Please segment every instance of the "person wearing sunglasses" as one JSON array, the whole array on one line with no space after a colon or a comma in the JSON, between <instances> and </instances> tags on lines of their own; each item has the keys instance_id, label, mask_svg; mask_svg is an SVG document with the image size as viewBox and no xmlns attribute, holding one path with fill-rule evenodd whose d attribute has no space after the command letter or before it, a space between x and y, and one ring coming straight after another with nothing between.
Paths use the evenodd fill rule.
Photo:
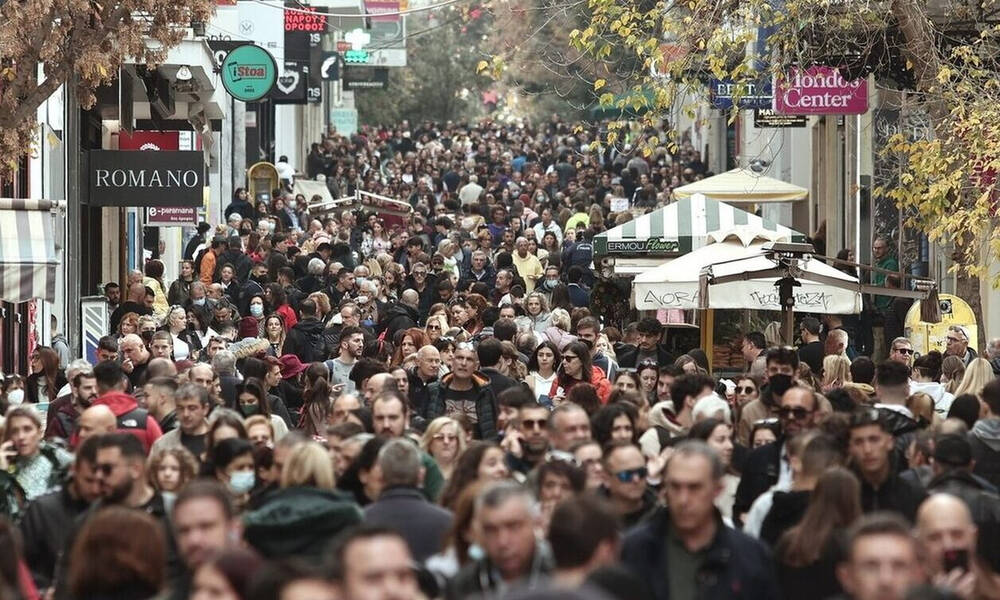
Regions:
<instances>
[{"instance_id":1,"label":"person wearing sunglasses","mask_svg":"<svg viewBox=\"0 0 1000 600\"><path fill-rule=\"evenodd\" d=\"M962 359L967 367L978 355L974 349L969 347L971 339L969 331L966 327L959 325L950 325L947 331L945 341L945 355L957 356Z\"/></svg>"},{"instance_id":2,"label":"person wearing sunglasses","mask_svg":"<svg viewBox=\"0 0 1000 600\"><path fill-rule=\"evenodd\" d=\"M626 530L639 522L659 508L659 502L655 493L647 484L648 471L645 458L638 446L630 441L619 440L611 442L603 457L604 483L600 492L610 503L614 511L621 519Z\"/></svg>"},{"instance_id":3,"label":"person wearing sunglasses","mask_svg":"<svg viewBox=\"0 0 1000 600\"><path fill-rule=\"evenodd\" d=\"M787 389L780 397L774 411L780 421L782 434L775 443L768 444L752 450L746 458L740 483L736 493L733 511L734 522L742 523L754 500L775 484L790 485L792 473L788 450L788 440L801 433L815 429L819 414L819 399L813 390L799 386L794 386Z\"/></svg>"},{"instance_id":4,"label":"person wearing sunglasses","mask_svg":"<svg viewBox=\"0 0 1000 600\"><path fill-rule=\"evenodd\" d=\"M888 359L904 364L909 367L912 366L915 354L911 341L905 337L896 337L891 343Z\"/></svg>"}]
</instances>

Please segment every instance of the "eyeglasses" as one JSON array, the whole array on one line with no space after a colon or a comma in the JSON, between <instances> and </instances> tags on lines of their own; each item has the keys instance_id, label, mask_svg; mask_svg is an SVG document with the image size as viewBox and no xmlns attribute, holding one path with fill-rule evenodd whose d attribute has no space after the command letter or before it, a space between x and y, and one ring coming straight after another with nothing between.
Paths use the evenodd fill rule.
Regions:
<instances>
[{"instance_id":1,"label":"eyeglasses","mask_svg":"<svg viewBox=\"0 0 1000 600\"><path fill-rule=\"evenodd\" d=\"M569 354L565 354L561 356L564 360L569 361L575 360L579 358L578 356Z\"/></svg>"},{"instance_id":2,"label":"eyeglasses","mask_svg":"<svg viewBox=\"0 0 1000 600\"><path fill-rule=\"evenodd\" d=\"M440 325L432 324L430 325L428 325L427 328L429 330L435 330L440 331L441 329Z\"/></svg>"},{"instance_id":3,"label":"eyeglasses","mask_svg":"<svg viewBox=\"0 0 1000 600\"><path fill-rule=\"evenodd\" d=\"M768 418L758 419L751 424L754 426L766 426L777 425L779 422L779 418L770 417Z\"/></svg>"},{"instance_id":4,"label":"eyeglasses","mask_svg":"<svg viewBox=\"0 0 1000 600\"><path fill-rule=\"evenodd\" d=\"M790 420L788 419L800 420L804 419L814 412L803 407L781 407L776 411L780 419Z\"/></svg>"},{"instance_id":5,"label":"eyeglasses","mask_svg":"<svg viewBox=\"0 0 1000 600\"><path fill-rule=\"evenodd\" d=\"M948 336L946 339L947 343L957 343L963 341L962 339L956 337Z\"/></svg>"},{"instance_id":6,"label":"eyeglasses","mask_svg":"<svg viewBox=\"0 0 1000 600\"><path fill-rule=\"evenodd\" d=\"M751 394L756 393L756 388L752 386L748 386L744 387L736 387L736 393Z\"/></svg>"},{"instance_id":7,"label":"eyeglasses","mask_svg":"<svg viewBox=\"0 0 1000 600\"><path fill-rule=\"evenodd\" d=\"M425 276L427 275L427 271L414 271L413 274L415 276Z\"/></svg>"},{"instance_id":8,"label":"eyeglasses","mask_svg":"<svg viewBox=\"0 0 1000 600\"><path fill-rule=\"evenodd\" d=\"M908 348L895 348L894 351L901 354L907 355L911 355L915 353L914 349Z\"/></svg>"},{"instance_id":9,"label":"eyeglasses","mask_svg":"<svg viewBox=\"0 0 1000 600\"><path fill-rule=\"evenodd\" d=\"M615 473L615 477L622 483L629 483L633 481L637 478L644 479L648 476L648 470L645 466L634 469L623 470Z\"/></svg>"},{"instance_id":10,"label":"eyeglasses","mask_svg":"<svg viewBox=\"0 0 1000 600\"><path fill-rule=\"evenodd\" d=\"M547 424L547 420L543 419L536 419L534 420L529 419L525 420L521 420L521 424L524 429L544 429Z\"/></svg>"}]
</instances>

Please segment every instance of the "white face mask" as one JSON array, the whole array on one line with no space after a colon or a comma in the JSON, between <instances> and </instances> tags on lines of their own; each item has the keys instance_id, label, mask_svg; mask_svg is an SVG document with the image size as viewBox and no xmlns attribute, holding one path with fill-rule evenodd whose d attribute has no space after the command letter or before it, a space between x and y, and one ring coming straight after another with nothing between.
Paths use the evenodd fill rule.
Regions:
<instances>
[{"instance_id":1,"label":"white face mask","mask_svg":"<svg viewBox=\"0 0 1000 600\"><path fill-rule=\"evenodd\" d=\"M17 406L22 404L24 399L24 389L15 389L8 392L7 397L8 402L10 406Z\"/></svg>"}]
</instances>

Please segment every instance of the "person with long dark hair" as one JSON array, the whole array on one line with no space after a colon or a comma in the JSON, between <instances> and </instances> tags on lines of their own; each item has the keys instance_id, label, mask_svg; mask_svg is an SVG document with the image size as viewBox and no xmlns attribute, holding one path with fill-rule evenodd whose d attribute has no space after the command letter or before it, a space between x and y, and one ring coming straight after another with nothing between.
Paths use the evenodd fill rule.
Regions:
<instances>
[{"instance_id":1,"label":"person with long dark hair","mask_svg":"<svg viewBox=\"0 0 1000 600\"><path fill-rule=\"evenodd\" d=\"M565 400L572 386L582 382L589 383L595 387L602 403L606 403L611 392L611 387L610 383L599 368L592 365L590 350L584 342L574 341L565 345L561 355L561 363L556 376L549 391L549 396L556 405Z\"/></svg>"},{"instance_id":2,"label":"person with long dark hair","mask_svg":"<svg viewBox=\"0 0 1000 600\"><path fill-rule=\"evenodd\" d=\"M636 422L638 418L638 410L628 402L619 402L602 407L591 419L591 426L593 438L603 446L610 442L637 442L637 435Z\"/></svg>"},{"instance_id":3,"label":"person with long dark hair","mask_svg":"<svg viewBox=\"0 0 1000 600\"><path fill-rule=\"evenodd\" d=\"M561 363L561 354L557 346L549 341L543 341L533 352L527 363L528 375L525 379L525 382L535 395L537 401L541 404L551 406L551 400L549 395L552 385L556 378L558 369Z\"/></svg>"},{"instance_id":4,"label":"person with long dark hair","mask_svg":"<svg viewBox=\"0 0 1000 600\"><path fill-rule=\"evenodd\" d=\"M449 481L441 496L440 504L452 511L459 498L467 487L479 482L492 482L506 479L511 475L506 463L506 453L498 444L491 442L475 441L470 443L465 451L460 456Z\"/></svg>"},{"instance_id":5,"label":"person with long dark hair","mask_svg":"<svg viewBox=\"0 0 1000 600\"><path fill-rule=\"evenodd\" d=\"M833 597L843 592L835 575L836 567L842 557L842 547L839 541L843 534L862 514L860 485L853 473L843 467L832 467L821 475L810 497L808 508L800 522L782 535L775 548L775 562L778 573L779 584L786 598L822 598Z\"/></svg>"},{"instance_id":6,"label":"person with long dark hair","mask_svg":"<svg viewBox=\"0 0 1000 600\"><path fill-rule=\"evenodd\" d=\"M68 383L63 372L59 367L59 354L51 348L46 346L38 346L30 356L30 366L32 373L27 377L26 388L26 401L30 403L47 402L52 402L56 400L58 391Z\"/></svg>"},{"instance_id":7,"label":"person with long dark hair","mask_svg":"<svg viewBox=\"0 0 1000 600\"><path fill-rule=\"evenodd\" d=\"M275 432L275 439L279 439L288 433L288 426L284 419L277 415L272 413L271 404L266 389L266 385L264 381L255 377L250 377L237 387L238 400L237 409L243 418L258 414L265 416L269 419Z\"/></svg>"},{"instance_id":8,"label":"person with long dark hair","mask_svg":"<svg viewBox=\"0 0 1000 600\"><path fill-rule=\"evenodd\" d=\"M331 397L332 391L329 381L329 370L324 363L318 362L310 364L304 374L304 386L302 391L303 403L298 428L310 436L325 436L327 422L331 412Z\"/></svg>"}]
</instances>

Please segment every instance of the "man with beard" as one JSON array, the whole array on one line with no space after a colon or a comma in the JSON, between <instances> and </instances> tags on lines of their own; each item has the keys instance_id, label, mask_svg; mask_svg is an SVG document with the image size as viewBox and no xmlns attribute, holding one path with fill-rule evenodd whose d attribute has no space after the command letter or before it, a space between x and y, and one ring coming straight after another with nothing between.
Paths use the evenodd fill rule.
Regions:
<instances>
[{"instance_id":1,"label":"man with beard","mask_svg":"<svg viewBox=\"0 0 1000 600\"><path fill-rule=\"evenodd\" d=\"M357 391L354 384L348 377L355 364L362 354L364 346L364 332L359 327L351 326L345 326L341 329L338 346L338 355L325 363L330 372L331 384L335 385L339 384L344 386L342 393L353 394Z\"/></svg>"},{"instance_id":2,"label":"man with beard","mask_svg":"<svg viewBox=\"0 0 1000 600\"><path fill-rule=\"evenodd\" d=\"M516 471L526 475L539 464L543 461L550 446L548 423L549 417L549 410L535 401L523 403L518 411L517 431L509 430L504 440L507 451L506 462L512 472ZM533 394L525 389L520 391L530 398Z\"/></svg>"},{"instance_id":3,"label":"man with beard","mask_svg":"<svg viewBox=\"0 0 1000 600\"><path fill-rule=\"evenodd\" d=\"M737 427L737 438L745 443L749 440L751 431L755 422L773 416L777 406L777 401L790 386L799 366L799 355L794 349L777 347L767 351L765 361L765 372L768 382L760 390L758 398L747 403L742 409L739 423Z\"/></svg>"},{"instance_id":4,"label":"man with beard","mask_svg":"<svg viewBox=\"0 0 1000 600\"><path fill-rule=\"evenodd\" d=\"M70 373L71 394L67 397L59 398L50 405L48 423L45 434L46 439L59 438L70 440L76 431L79 416L93 401L97 396L98 390L96 377L88 364L86 369L80 369Z\"/></svg>"},{"instance_id":5,"label":"man with beard","mask_svg":"<svg viewBox=\"0 0 1000 600\"><path fill-rule=\"evenodd\" d=\"M167 547L167 566L168 578L178 572L177 557L163 497L149 484L145 461L146 453L142 443L136 436L126 433L113 433L94 438L97 446L94 468L99 490L99 500L76 523L76 527L67 538L56 572L56 590L54 596L57 600L69 598L68 581L68 562L76 537L89 516L108 506L118 506L142 511L158 520L163 525Z\"/></svg>"}]
</instances>

